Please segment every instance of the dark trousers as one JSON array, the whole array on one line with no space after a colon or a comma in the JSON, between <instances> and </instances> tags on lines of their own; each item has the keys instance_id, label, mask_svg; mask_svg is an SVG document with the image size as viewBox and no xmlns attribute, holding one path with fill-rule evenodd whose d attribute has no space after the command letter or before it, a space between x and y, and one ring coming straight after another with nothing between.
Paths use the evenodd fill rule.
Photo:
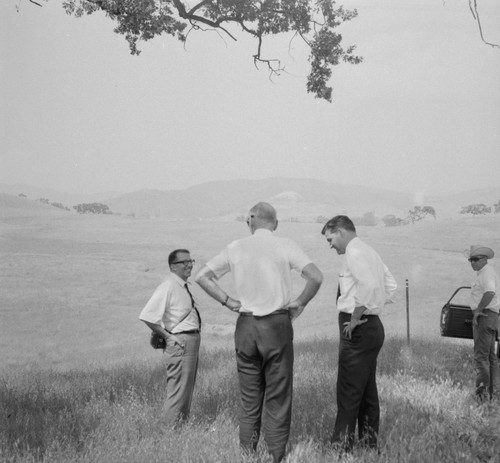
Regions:
<instances>
[{"instance_id":1,"label":"dark trousers","mask_svg":"<svg viewBox=\"0 0 500 463\"><path fill-rule=\"evenodd\" d=\"M264 423L263 429L265 441L274 461L279 462L284 456L289 434L291 419L293 379L293 329L287 312L260 317L246 316L240 315L237 322L235 334L236 357L241 397L241 404L239 421L240 427L239 434L242 450L252 451L256 449L260 434L262 419Z\"/></svg>"},{"instance_id":2,"label":"dark trousers","mask_svg":"<svg viewBox=\"0 0 500 463\"><path fill-rule=\"evenodd\" d=\"M380 412L376 379L377 358L384 341L384 328L378 316L363 316L367 321L354 329L351 340L346 338L343 332L344 323L349 321L351 316L340 311L339 318L340 340L337 385L337 414L332 443L340 445L345 451L350 451L353 445L356 425L358 423L358 436L361 442L370 447L376 448L379 428Z\"/></svg>"},{"instance_id":3,"label":"dark trousers","mask_svg":"<svg viewBox=\"0 0 500 463\"><path fill-rule=\"evenodd\" d=\"M496 332L499 315L488 309L483 310L484 316L478 318L478 324L473 326L474 352L474 360L476 371L476 396L481 400L496 398L500 398L500 369L498 359L495 350Z\"/></svg>"}]
</instances>

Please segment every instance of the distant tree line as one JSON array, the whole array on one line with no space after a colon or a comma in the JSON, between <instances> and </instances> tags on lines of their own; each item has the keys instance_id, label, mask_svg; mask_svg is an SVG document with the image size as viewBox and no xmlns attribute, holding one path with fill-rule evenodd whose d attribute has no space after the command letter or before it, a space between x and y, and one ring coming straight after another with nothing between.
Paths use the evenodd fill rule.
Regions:
<instances>
[{"instance_id":1,"label":"distant tree line","mask_svg":"<svg viewBox=\"0 0 500 463\"><path fill-rule=\"evenodd\" d=\"M100 203L82 203L72 207L80 214L112 214L107 205Z\"/></svg>"},{"instance_id":2,"label":"distant tree line","mask_svg":"<svg viewBox=\"0 0 500 463\"><path fill-rule=\"evenodd\" d=\"M70 209L59 202L52 202L47 198L39 198L38 201L43 204L51 205L52 206L60 209L69 211ZM22 196L20 195L19 195L20 197ZM25 194L24 197L26 197Z\"/></svg>"},{"instance_id":3,"label":"distant tree line","mask_svg":"<svg viewBox=\"0 0 500 463\"><path fill-rule=\"evenodd\" d=\"M391 214L386 215L381 219L384 225L390 227L394 226L407 225L423 219L429 216L436 218L436 212L433 206L415 206L413 210L409 210L407 218L399 218L395 215ZM362 216L356 217L352 217L354 224L358 226L377 226L378 220L373 212L365 212ZM324 224L330 219L323 216L318 216L315 222Z\"/></svg>"},{"instance_id":4,"label":"distant tree line","mask_svg":"<svg viewBox=\"0 0 500 463\"><path fill-rule=\"evenodd\" d=\"M418 221L422 220L431 215L436 220L436 212L433 206L414 206L413 210L409 210L407 217L403 218L399 218L392 214L389 214L383 217L382 220L385 226L389 227L406 225L413 224Z\"/></svg>"},{"instance_id":5,"label":"distant tree line","mask_svg":"<svg viewBox=\"0 0 500 463\"><path fill-rule=\"evenodd\" d=\"M492 206L487 206L483 203L471 204L466 206L462 206L460 214L466 214L479 215L490 214L492 211L492 207L495 214L500 212L500 200Z\"/></svg>"},{"instance_id":6,"label":"distant tree line","mask_svg":"<svg viewBox=\"0 0 500 463\"><path fill-rule=\"evenodd\" d=\"M79 213L82 214L112 214L107 205L100 203L82 203L72 207ZM52 206L63 210L70 211L70 208L65 206L59 202L52 202L47 198L39 198L37 201L43 204L51 205ZM24 198L28 198L24 193L20 193L17 197Z\"/></svg>"}]
</instances>

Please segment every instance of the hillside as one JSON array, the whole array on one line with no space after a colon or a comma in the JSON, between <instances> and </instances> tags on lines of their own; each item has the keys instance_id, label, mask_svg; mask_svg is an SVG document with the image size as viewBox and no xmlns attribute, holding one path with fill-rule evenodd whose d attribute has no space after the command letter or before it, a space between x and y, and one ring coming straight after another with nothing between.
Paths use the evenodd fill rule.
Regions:
<instances>
[{"instance_id":1,"label":"hillside","mask_svg":"<svg viewBox=\"0 0 500 463\"><path fill-rule=\"evenodd\" d=\"M77 194L64 192L49 188L44 188L26 184L6 184L0 183L0 193L16 196L23 194L28 199L37 201L40 198L47 198L51 202L59 202L71 209L75 205L81 203L86 203L99 202L104 198L122 195L122 192L112 192L85 194Z\"/></svg>"},{"instance_id":2,"label":"hillside","mask_svg":"<svg viewBox=\"0 0 500 463\"><path fill-rule=\"evenodd\" d=\"M240 214L245 214L249 207L262 200L271 202L276 207L281 218L286 219L295 217L301 220L313 220L320 215L329 216L341 213L356 216L360 216L367 212L373 212L378 218L390 213L400 217L405 217L410 209L417 205L432 205L440 218L457 216L463 205L480 202L490 205L500 199L500 187L486 189L446 196L426 196L356 185L343 185L310 179L271 178L260 180L238 180L211 182L176 191L144 190L102 200L115 212L145 216L167 217L180 219L196 217L201 218L226 217L231 219Z\"/></svg>"},{"instance_id":3,"label":"hillside","mask_svg":"<svg viewBox=\"0 0 500 463\"><path fill-rule=\"evenodd\" d=\"M53 206L49 204L45 204L40 202L21 197L15 196L8 194L0 193L0 219L5 219L11 217L34 217L55 216L71 214L71 212Z\"/></svg>"},{"instance_id":4,"label":"hillside","mask_svg":"<svg viewBox=\"0 0 500 463\"><path fill-rule=\"evenodd\" d=\"M90 195L72 195L25 185L0 185L0 191L16 195L24 191L30 200L43 197L60 202L69 207L82 202L101 202L109 206L110 210L117 213L139 217L158 217L171 219L212 218L224 218L233 219L237 216L246 214L247 209L259 201L268 201L275 205L282 220L296 218L302 221L313 221L319 216L330 216L341 213L353 216L361 216L365 213L372 212L379 218L391 213L403 219L415 205L434 207L439 218L457 217L462 206L475 203L483 203L491 206L500 199L500 187L493 187L443 196L429 196L354 185L344 185L311 179L269 178L260 180L246 180L242 179L208 182L181 190L142 190L123 194L110 192Z\"/></svg>"}]
</instances>

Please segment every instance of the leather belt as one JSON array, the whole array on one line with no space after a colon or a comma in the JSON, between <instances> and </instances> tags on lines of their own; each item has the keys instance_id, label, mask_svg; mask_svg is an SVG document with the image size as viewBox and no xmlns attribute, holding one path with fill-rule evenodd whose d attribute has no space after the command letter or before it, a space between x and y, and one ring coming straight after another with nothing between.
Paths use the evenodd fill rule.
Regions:
<instances>
[{"instance_id":1,"label":"leather belt","mask_svg":"<svg viewBox=\"0 0 500 463\"><path fill-rule=\"evenodd\" d=\"M249 312L239 312L239 315L242 316L251 316L257 318L261 318L269 316L284 314L289 314L289 311L286 309L279 309L275 311L265 315L260 316L258 315L254 315L253 313Z\"/></svg>"},{"instance_id":2,"label":"leather belt","mask_svg":"<svg viewBox=\"0 0 500 463\"><path fill-rule=\"evenodd\" d=\"M199 329L196 329L192 330L182 331L180 332L172 333L173 335L186 334L196 334L200 333L200 331Z\"/></svg>"}]
</instances>

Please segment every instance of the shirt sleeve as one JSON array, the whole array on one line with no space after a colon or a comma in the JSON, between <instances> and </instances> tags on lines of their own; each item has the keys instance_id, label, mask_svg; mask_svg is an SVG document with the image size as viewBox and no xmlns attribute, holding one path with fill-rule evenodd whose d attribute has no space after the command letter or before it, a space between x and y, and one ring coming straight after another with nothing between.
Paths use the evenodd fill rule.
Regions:
<instances>
[{"instance_id":1,"label":"shirt sleeve","mask_svg":"<svg viewBox=\"0 0 500 463\"><path fill-rule=\"evenodd\" d=\"M153 294L139 315L140 320L156 324L161 324L162 322L165 311L171 297L170 287L165 281L162 284L158 286Z\"/></svg>"},{"instance_id":2,"label":"shirt sleeve","mask_svg":"<svg viewBox=\"0 0 500 463\"><path fill-rule=\"evenodd\" d=\"M220 278L227 273L230 272L230 267L227 247L219 254L206 263L206 265L214 274L216 279Z\"/></svg>"},{"instance_id":3,"label":"shirt sleeve","mask_svg":"<svg viewBox=\"0 0 500 463\"><path fill-rule=\"evenodd\" d=\"M481 275L480 280L481 285L484 292L492 292L496 293L498 292L498 288L496 286L496 280L494 272L491 271L491 269L485 269L488 270L488 271Z\"/></svg>"},{"instance_id":4,"label":"shirt sleeve","mask_svg":"<svg viewBox=\"0 0 500 463\"><path fill-rule=\"evenodd\" d=\"M299 273L302 273L302 270L309 264L313 262L306 253L302 249L298 244L291 240L288 240L288 255L291 268L295 270Z\"/></svg>"},{"instance_id":5,"label":"shirt sleeve","mask_svg":"<svg viewBox=\"0 0 500 463\"><path fill-rule=\"evenodd\" d=\"M355 306L366 306L367 308L371 308L369 303L373 298L373 294L379 285L371 268L370 263L363 258L363 254L357 250L356 250L346 255L346 263L355 281L356 286L355 299Z\"/></svg>"},{"instance_id":6,"label":"shirt sleeve","mask_svg":"<svg viewBox=\"0 0 500 463\"><path fill-rule=\"evenodd\" d=\"M386 303L390 303L394 302L394 301L393 297L396 291L397 287L397 283L395 279L391 273L386 265L384 263L384 285L386 296Z\"/></svg>"}]
</instances>

